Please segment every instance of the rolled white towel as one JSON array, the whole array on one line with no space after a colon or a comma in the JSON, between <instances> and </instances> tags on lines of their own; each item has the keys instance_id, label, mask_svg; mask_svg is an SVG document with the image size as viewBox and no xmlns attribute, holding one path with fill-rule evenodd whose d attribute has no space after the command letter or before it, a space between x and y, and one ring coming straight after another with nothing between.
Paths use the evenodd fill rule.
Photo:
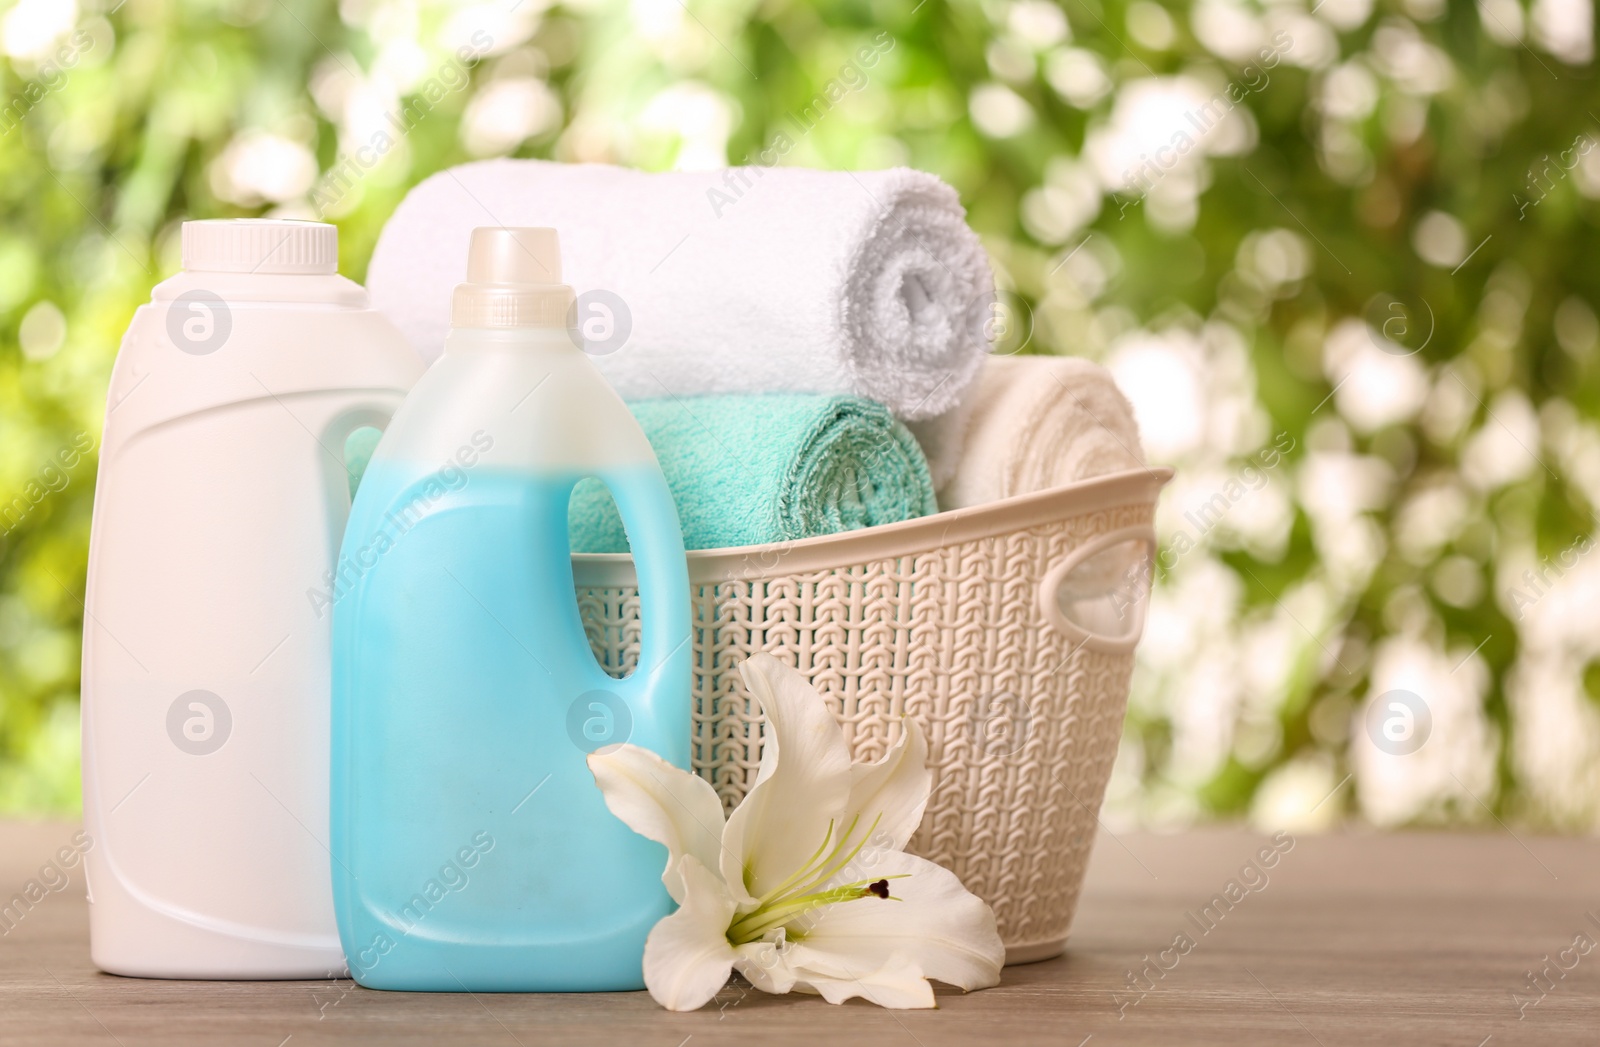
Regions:
<instances>
[{"instance_id":1,"label":"rolled white towel","mask_svg":"<svg viewBox=\"0 0 1600 1047\"><path fill-rule=\"evenodd\" d=\"M1145 467L1134 411L1106 368L1082 358L1046 356L988 357L983 366L963 434L956 439L965 445L953 478L938 491L940 509L956 509L1060 486L1099 475Z\"/></svg>"},{"instance_id":2,"label":"rolled white towel","mask_svg":"<svg viewBox=\"0 0 1600 1047\"><path fill-rule=\"evenodd\" d=\"M481 225L553 226L560 235L565 279L577 292L604 291L617 295L631 316L631 333L616 351L595 354L595 363L624 398L783 391L858 395L881 402L904 420L930 419L955 409L984 359L993 273L953 189L932 175L902 168L854 173L759 167L653 174L603 165L573 165L531 160L491 160L435 174L410 191L380 235L367 277L372 298L430 362L442 350L453 286L463 280L470 231Z\"/></svg>"}]
</instances>

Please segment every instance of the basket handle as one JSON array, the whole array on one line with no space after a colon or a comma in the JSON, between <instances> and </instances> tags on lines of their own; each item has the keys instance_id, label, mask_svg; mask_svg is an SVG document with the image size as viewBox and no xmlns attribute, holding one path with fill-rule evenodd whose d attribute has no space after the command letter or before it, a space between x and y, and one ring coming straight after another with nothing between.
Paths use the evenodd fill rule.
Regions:
<instances>
[{"instance_id":1,"label":"basket handle","mask_svg":"<svg viewBox=\"0 0 1600 1047\"><path fill-rule=\"evenodd\" d=\"M1038 604L1046 622L1069 640L1074 649L1084 647L1103 653L1118 654L1132 652L1142 635L1157 543L1155 532L1150 525L1138 525L1112 531L1096 537L1069 552L1065 558L1046 572L1039 585ZM1090 563L1100 554L1124 543L1142 542L1146 554L1120 572L1111 573L1116 565L1108 560L1099 564ZM1063 598L1075 581L1088 596L1073 603L1086 605L1079 613L1088 621L1077 621L1066 611ZM1108 631L1114 626L1123 626L1119 631Z\"/></svg>"}]
</instances>

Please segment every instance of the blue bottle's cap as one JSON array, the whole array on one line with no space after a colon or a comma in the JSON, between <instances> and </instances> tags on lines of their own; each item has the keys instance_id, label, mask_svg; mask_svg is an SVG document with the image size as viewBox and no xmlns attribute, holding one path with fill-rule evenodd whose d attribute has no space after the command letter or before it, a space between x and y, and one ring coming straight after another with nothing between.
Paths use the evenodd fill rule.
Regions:
<instances>
[{"instance_id":1,"label":"blue bottle's cap","mask_svg":"<svg viewBox=\"0 0 1600 1047\"><path fill-rule=\"evenodd\" d=\"M548 228L479 227L471 233L466 282L455 287L452 303L452 326L476 328L565 328L568 311L574 301L572 288L562 283L559 242L556 230Z\"/></svg>"}]
</instances>

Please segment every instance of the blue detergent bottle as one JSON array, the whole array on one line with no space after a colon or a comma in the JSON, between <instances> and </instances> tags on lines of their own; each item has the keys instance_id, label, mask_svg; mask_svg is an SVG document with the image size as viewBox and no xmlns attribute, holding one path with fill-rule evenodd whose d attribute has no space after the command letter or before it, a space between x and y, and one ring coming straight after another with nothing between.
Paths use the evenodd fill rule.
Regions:
<instances>
[{"instance_id":1,"label":"blue detergent bottle","mask_svg":"<svg viewBox=\"0 0 1600 1047\"><path fill-rule=\"evenodd\" d=\"M689 600L685 553L675 506L649 443L627 409L568 332L573 291L562 284L555 230L480 228L472 234L466 283L456 288L446 349L392 418L355 495L335 579L331 807L331 844L337 926L353 978L371 988L434 991L584 991L642 989L642 951L649 929L673 907L660 881L665 849L635 834L609 812L585 762L596 748L631 741L687 769L691 726ZM567 526L571 490L585 476L601 479L614 495L626 525L639 578L642 620L639 667L624 680L609 677L593 658L576 605Z\"/></svg>"}]
</instances>

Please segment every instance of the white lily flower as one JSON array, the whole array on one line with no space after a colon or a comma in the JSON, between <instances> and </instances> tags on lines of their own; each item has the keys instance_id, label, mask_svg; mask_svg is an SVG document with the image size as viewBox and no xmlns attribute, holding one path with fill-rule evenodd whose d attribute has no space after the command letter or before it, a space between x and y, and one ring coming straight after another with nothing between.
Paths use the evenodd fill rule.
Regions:
<instances>
[{"instance_id":1,"label":"white lily flower","mask_svg":"<svg viewBox=\"0 0 1600 1047\"><path fill-rule=\"evenodd\" d=\"M642 962L646 984L656 1001L671 1010L693 1010L713 999L735 969L764 992L813 992L836 1004L858 995L888 1008L935 1007L930 977L969 990L997 984L1005 956L993 912L944 867L902 851L922 819L932 783L924 738L909 718L899 740L878 763L852 763L844 737L823 699L800 674L767 654L754 655L741 666L742 676L766 714L768 726L756 783L727 820L711 785L640 747L624 745L588 757L610 811L636 831L668 848L663 882L679 908L651 929Z\"/></svg>"}]
</instances>

